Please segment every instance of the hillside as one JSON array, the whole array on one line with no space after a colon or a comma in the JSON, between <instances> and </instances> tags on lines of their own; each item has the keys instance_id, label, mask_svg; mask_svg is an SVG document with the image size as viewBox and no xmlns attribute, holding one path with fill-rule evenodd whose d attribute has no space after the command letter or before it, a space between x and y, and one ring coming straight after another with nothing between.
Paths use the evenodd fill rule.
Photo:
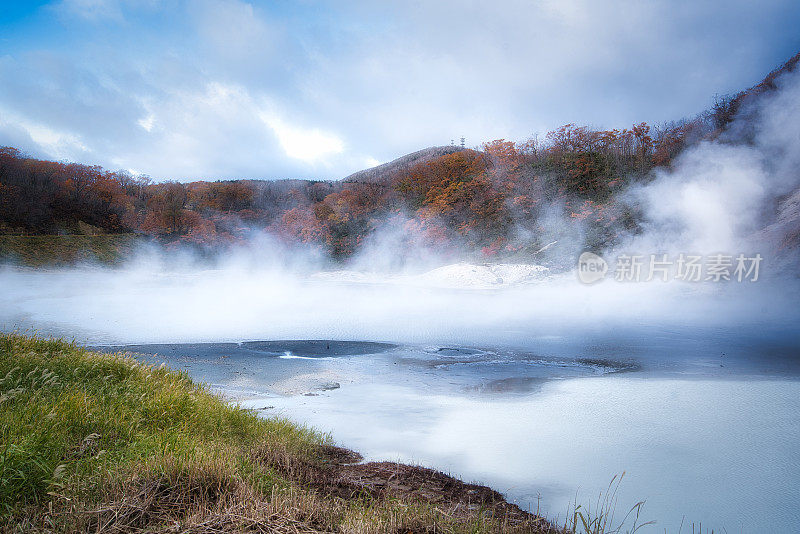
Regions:
<instances>
[{"instance_id":1,"label":"hillside","mask_svg":"<svg viewBox=\"0 0 800 534\"><path fill-rule=\"evenodd\" d=\"M387 163L383 164L351 174L342 180L344 182L359 183L357 182L372 183L383 183L389 181L400 172L406 170L414 165L426 164L440 157L462 151L462 147L450 146L439 146L426 148L400 157Z\"/></svg>"},{"instance_id":2,"label":"hillside","mask_svg":"<svg viewBox=\"0 0 800 534\"><path fill-rule=\"evenodd\" d=\"M450 146L430 147L336 181L281 180L277 181L245 180L152 183L147 179L85 165L35 160L10 147L0 149L0 233L22 235L53 235L94 233L143 235L169 246L184 246L214 252L265 234L290 246L322 248L335 260L345 261L371 244L394 239L399 264L410 251L431 251L450 260L500 259L514 263L532 260L556 268L577 249L602 250L641 230L644 214L621 195L633 184L647 184L656 168L669 170L684 151L710 139L731 143L753 143L758 104L776 89L780 75L792 71L800 60L799 54L747 91L718 101L714 108L694 118L656 127L641 122L624 129L602 130L567 124L541 137L518 143L501 140L484 143L478 151ZM560 243L543 254L538 251L553 241Z\"/></svg>"},{"instance_id":3,"label":"hillside","mask_svg":"<svg viewBox=\"0 0 800 534\"><path fill-rule=\"evenodd\" d=\"M759 83L738 93L718 98L713 109L716 127L722 132L727 131L737 117L743 123L752 122L758 101L778 89L777 80L782 76L795 70L800 62L800 52L785 63L772 71ZM747 128L734 132L734 141L751 141L754 132Z\"/></svg>"},{"instance_id":4,"label":"hillside","mask_svg":"<svg viewBox=\"0 0 800 534\"><path fill-rule=\"evenodd\" d=\"M35 267L65 265L81 262L112 264L122 262L133 254L137 246L147 241L146 237L133 234L77 235L0 235L0 262L7 261Z\"/></svg>"}]
</instances>

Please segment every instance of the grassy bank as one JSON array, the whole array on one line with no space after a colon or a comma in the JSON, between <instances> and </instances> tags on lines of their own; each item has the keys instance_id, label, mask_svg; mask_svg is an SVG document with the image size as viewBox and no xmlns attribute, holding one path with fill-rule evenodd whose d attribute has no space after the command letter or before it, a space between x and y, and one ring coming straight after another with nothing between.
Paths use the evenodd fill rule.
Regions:
<instances>
[{"instance_id":1,"label":"grassy bank","mask_svg":"<svg viewBox=\"0 0 800 534\"><path fill-rule=\"evenodd\" d=\"M65 265L85 261L114 264L130 256L134 248L144 239L134 234L74 235L0 235L0 261L9 261L32 267Z\"/></svg>"},{"instance_id":2,"label":"grassy bank","mask_svg":"<svg viewBox=\"0 0 800 534\"><path fill-rule=\"evenodd\" d=\"M181 373L143 365L121 355L99 355L67 342L12 334L0 334L0 521L3 531L108 532L501 532L554 532L553 528L542 519L523 512L486 487L470 485L428 469L385 462L360 464L355 453L332 446L324 436L280 419L265 419L227 404Z\"/></svg>"}]
</instances>

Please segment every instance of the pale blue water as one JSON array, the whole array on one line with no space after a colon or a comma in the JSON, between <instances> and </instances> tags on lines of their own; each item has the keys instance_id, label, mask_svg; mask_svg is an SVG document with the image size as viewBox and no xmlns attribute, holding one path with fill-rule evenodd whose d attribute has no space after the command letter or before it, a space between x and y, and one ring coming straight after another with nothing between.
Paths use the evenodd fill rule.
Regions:
<instances>
[{"instance_id":1,"label":"pale blue water","mask_svg":"<svg viewBox=\"0 0 800 534\"><path fill-rule=\"evenodd\" d=\"M410 461L448 471L464 479L490 484L523 506L563 519L570 503L592 504L614 475L626 472L618 494L617 517L639 500L646 500L642 518L658 522L644 532L690 532L692 523L721 532L785 532L794 530L800 505L800 341L796 287L763 285L741 288L659 285L586 287L557 283L490 292L441 290L429 288L310 283L280 274L244 271L92 270L0 272L0 330L24 329L71 337L91 344L162 343L136 349L160 354L148 361L165 361L266 415L279 414L330 433L339 442L371 458Z\"/></svg>"},{"instance_id":2,"label":"pale blue water","mask_svg":"<svg viewBox=\"0 0 800 534\"><path fill-rule=\"evenodd\" d=\"M788 338L770 343L761 339L761 357L749 352L738 333L717 332L718 340L702 339L667 331L640 336L638 345L632 332L613 341L594 338L578 344L548 337L535 343L537 351L430 345L387 345L327 342L281 342L221 345L138 346L131 349L159 354L146 361L165 361L267 416L282 415L329 433L340 443L359 451L369 459L388 459L422 464L495 487L519 505L562 520L573 503L592 504L615 475L625 474L618 491L618 516L643 499L642 519L657 521L643 532L690 531L692 523L721 532L789 532L800 500L795 489L800 479L800 387L796 350ZM302 360L282 358L295 353L304 355Z\"/></svg>"}]
</instances>

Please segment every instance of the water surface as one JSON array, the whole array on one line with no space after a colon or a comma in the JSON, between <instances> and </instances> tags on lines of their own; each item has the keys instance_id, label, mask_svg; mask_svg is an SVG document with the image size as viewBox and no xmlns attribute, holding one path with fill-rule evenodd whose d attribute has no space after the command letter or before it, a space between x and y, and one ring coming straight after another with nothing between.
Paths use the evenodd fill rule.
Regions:
<instances>
[{"instance_id":1,"label":"water surface","mask_svg":"<svg viewBox=\"0 0 800 534\"><path fill-rule=\"evenodd\" d=\"M557 338L540 339L539 350L442 345L412 345L331 340L120 346L104 350L136 350L150 363L166 362L265 416L282 415L329 433L340 443L360 451L368 459L390 459L435 467L469 480L492 485L520 505L562 519L573 502L592 503L615 475L626 473L619 491L619 512L644 499L643 519L658 521L649 531L674 531L701 523L723 532L780 531L792 521L799 501L793 489L800 477L800 390L793 346L769 345L758 359L741 348L719 353L721 340L701 342L668 332L650 333L636 341L632 335L604 342L594 338L592 351L573 358L563 356L571 344Z\"/></svg>"}]
</instances>

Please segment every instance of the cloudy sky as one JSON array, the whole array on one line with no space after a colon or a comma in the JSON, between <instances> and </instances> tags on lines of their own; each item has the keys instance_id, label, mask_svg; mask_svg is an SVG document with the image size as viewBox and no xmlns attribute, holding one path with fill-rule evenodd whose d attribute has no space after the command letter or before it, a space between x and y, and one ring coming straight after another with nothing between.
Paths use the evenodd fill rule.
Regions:
<instances>
[{"instance_id":1,"label":"cloudy sky","mask_svg":"<svg viewBox=\"0 0 800 534\"><path fill-rule=\"evenodd\" d=\"M445 144L464 135L469 146L497 138L520 140L569 122L605 127L622 127L638 121L659 122L693 115L711 105L714 94L725 94L753 84L800 49L800 4L795 0L686 0L369 1L119 0L65 0L53 2L0 1L0 145L13 145L34 156L96 164L146 174L156 179L281 178L336 178L427 146Z\"/></svg>"}]
</instances>

